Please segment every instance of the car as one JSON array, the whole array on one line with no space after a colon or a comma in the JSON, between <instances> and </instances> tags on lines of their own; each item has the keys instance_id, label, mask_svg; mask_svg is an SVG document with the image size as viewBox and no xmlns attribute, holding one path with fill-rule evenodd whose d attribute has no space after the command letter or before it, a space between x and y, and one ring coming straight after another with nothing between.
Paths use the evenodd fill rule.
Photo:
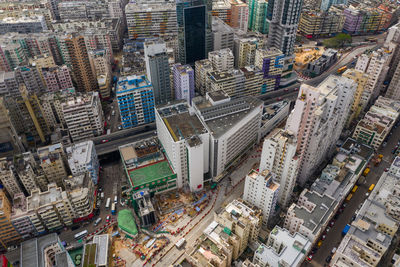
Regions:
<instances>
[{"instance_id":1,"label":"car","mask_svg":"<svg viewBox=\"0 0 400 267\"><path fill-rule=\"evenodd\" d=\"M335 223L334 219L333 221L332 219L329 224L330 228L331 226L332 228Z\"/></svg>"},{"instance_id":2,"label":"car","mask_svg":"<svg viewBox=\"0 0 400 267\"><path fill-rule=\"evenodd\" d=\"M387 143L388 142L383 142L382 146L385 147L386 147Z\"/></svg>"},{"instance_id":3,"label":"car","mask_svg":"<svg viewBox=\"0 0 400 267\"><path fill-rule=\"evenodd\" d=\"M290 89L287 88L285 88L284 91L286 92Z\"/></svg>"},{"instance_id":4,"label":"car","mask_svg":"<svg viewBox=\"0 0 400 267\"><path fill-rule=\"evenodd\" d=\"M318 248L314 247L311 251L312 254L315 254L318 250Z\"/></svg>"},{"instance_id":5,"label":"car","mask_svg":"<svg viewBox=\"0 0 400 267\"><path fill-rule=\"evenodd\" d=\"M329 233L330 229L330 227L327 227L325 231L325 233Z\"/></svg>"},{"instance_id":6,"label":"car","mask_svg":"<svg viewBox=\"0 0 400 267\"><path fill-rule=\"evenodd\" d=\"M329 255L326 259L325 261L328 263L331 261L332 257L332 256Z\"/></svg>"},{"instance_id":7,"label":"car","mask_svg":"<svg viewBox=\"0 0 400 267\"><path fill-rule=\"evenodd\" d=\"M342 206L343 209L346 208L347 204L345 203L343 203Z\"/></svg>"},{"instance_id":8,"label":"car","mask_svg":"<svg viewBox=\"0 0 400 267\"><path fill-rule=\"evenodd\" d=\"M336 252L337 248L335 247L334 247L331 252L331 254L334 254Z\"/></svg>"},{"instance_id":9,"label":"car","mask_svg":"<svg viewBox=\"0 0 400 267\"><path fill-rule=\"evenodd\" d=\"M351 221L354 221L356 219L356 215L353 215L351 219Z\"/></svg>"},{"instance_id":10,"label":"car","mask_svg":"<svg viewBox=\"0 0 400 267\"><path fill-rule=\"evenodd\" d=\"M122 128L122 126L118 126L118 130L121 130Z\"/></svg>"},{"instance_id":11,"label":"car","mask_svg":"<svg viewBox=\"0 0 400 267\"><path fill-rule=\"evenodd\" d=\"M293 89L295 90L293 91L298 91L299 89L299 87L297 87Z\"/></svg>"},{"instance_id":12,"label":"car","mask_svg":"<svg viewBox=\"0 0 400 267\"><path fill-rule=\"evenodd\" d=\"M322 235L321 240L325 241L324 240L326 239L326 235Z\"/></svg>"},{"instance_id":13,"label":"car","mask_svg":"<svg viewBox=\"0 0 400 267\"><path fill-rule=\"evenodd\" d=\"M309 255L307 259L309 261L311 261L313 257L313 255Z\"/></svg>"},{"instance_id":14,"label":"car","mask_svg":"<svg viewBox=\"0 0 400 267\"><path fill-rule=\"evenodd\" d=\"M284 99L282 97L278 97L277 100L278 101L280 101Z\"/></svg>"},{"instance_id":15,"label":"car","mask_svg":"<svg viewBox=\"0 0 400 267\"><path fill-rule=\"evenodd\" d=\"M100 143L106 143L110 140L104 139L100 141L102 142Z\"/></svg>"},{"instance_id":16,"label":"car","mask_svg":"<svg viewBox=\"0 0 400 267\"><path fill-rule=\"evenodd\" d=\"M106 218L106 221L107 223L110 222L110 218L109 214Z\"/></svg>"},{"instance_id":17,"label":"car","mask_svg":"<svg viewBox=\"0 0 400 267\"><path fill-rule=\"evenodd\" d=\"M384 172L388 172L389 170L389 168L385 168L384 171Z\"/></svg>"},{"instance_id":18,"label":"car","mask_svg":"<svg viewBox=\"0 0 400 267\"><path fill-rule=\"evenodd\" d=\"M369 195L368 191L365 195L367 198Z\"/></svg>"},{"instance_id":19,"label":"car","mask_svg":"<svg viewBox=\"0 0 400 267\"><path fill-rule=\"evenodd\" d=\"M339 217L339 213L338 213L334 215L334 218L336 221Z\"/></svg>"}]
</instances>

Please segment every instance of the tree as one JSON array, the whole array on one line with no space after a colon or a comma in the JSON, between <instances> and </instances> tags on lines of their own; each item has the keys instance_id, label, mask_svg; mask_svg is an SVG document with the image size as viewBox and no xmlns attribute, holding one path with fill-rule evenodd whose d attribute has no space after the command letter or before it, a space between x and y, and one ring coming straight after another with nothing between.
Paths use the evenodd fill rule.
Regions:
<instances>
[{"instance_id":1,"label":"tree","mask_svg":"<svg viewBox=\"0 0 400 267\"><path fill-rule=\"evenodd\" d=\"M352 39L351 35L343 33L339 33L334 37L326 39L323 41L323 45L328 48L338 48L342 47L347 43L351 43Z\"/></svg>"}]
</instances>

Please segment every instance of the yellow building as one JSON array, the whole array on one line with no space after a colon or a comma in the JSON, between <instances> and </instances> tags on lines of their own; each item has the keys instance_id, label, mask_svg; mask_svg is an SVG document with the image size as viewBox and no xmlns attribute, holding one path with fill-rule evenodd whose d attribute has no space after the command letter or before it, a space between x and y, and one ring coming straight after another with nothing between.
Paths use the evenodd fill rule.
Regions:
<instances>
[{"instance_id":1,"label":"yellow building","mask_svg":"<svg viewBox=\"0 0 400 267\"><path fill-rule=\"evenodd\" d=\"M11 220L10 220L12 208L11 204L6 195L4 189L0 189L0 243L3 249L7 249L7 247L20 241L20 236L11 223Z\"/></svg>"},{"instance_id":2,"label":"yellow building","mask_svg":"<svg viewBox=\"0 0 400 267\"><path fill-rule=\"evenodd\" d=\"M348 118L347 123L348 126L353 120L354 119L358 117L362 109L361 100L363 93L363 92L368 81L368 76L366 73L353 69L347 69L342 75L342 76L350 79L356 82L357 83L357 87L355 93L354 92L353 102L351 106L351 111Z\"/></svg>"}]
</instances>

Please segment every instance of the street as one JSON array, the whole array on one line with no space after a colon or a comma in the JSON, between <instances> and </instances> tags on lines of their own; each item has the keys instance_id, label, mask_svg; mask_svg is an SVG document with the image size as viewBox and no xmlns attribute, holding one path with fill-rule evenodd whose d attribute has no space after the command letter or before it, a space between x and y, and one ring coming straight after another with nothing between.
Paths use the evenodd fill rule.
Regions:
<instances>
[{"instance_id":1,"label":"street","mask_svg":"<svg viewBox=\"0 0 400 267\"><path fill-rule=\"evenodd\" d=\"M183 253L195 245L196 240L202 235L204 230L214 219L214 213L213 211L218 209L222 206L237 198L240 198L243 193L244 187L244 181L243 179L255 163L259 164L260 157L257 156L261 153L256 150L261 148L257 146L250 154L246 161L237 168L230 176L232 181L232 185L236 185L234 188L230 187L227 177L219 183L220 189L216 202L212 211L201 220L185 237L187 242L185 247L179 250L174 246L174 242L169 246L173 247L168 251L168 248L164 249L168 252L156 263L156 266L169 266L177 262ZM224 196L227 189L229 192L228 196ZM173 239L179 240L182 236L181 235ZM193 226L196 222L192 222ZM158 260L159 256L155 259Z\"/></svg>"},{"instance_id":2,"label":"street","mask_svg":"<svg viewBox=\"0 0 400 267\"><path fill-rule=\"evenodd\" d=\"M338 246L342 239L341 233L346 224L350 224L352 218L356 211L361 205L367 197L366 194L370 185L372 184L376 184L384 170L384 169L389 167L395 156L391 152L398 142L400 135L400 126L399 128L394 129L391 138L389 138L385 148L382 148L376 153L384 155L382 162L376 167L370 162L371 169L370 173L367 175L365 184L359 186L358 190L353 195L352 199L348 202L346 207L327 235L326 239L323 241L322 245L314 255L311 262L306 262L301 266L313 266L318 267L327 265L326 258L330 255L333 248Z\"/></svg>"},{"instance_id":3,"label":"street","mask_svg":"<svg viewBox=\"0 0 400 267\"><path fill-rule=\"evenodd\" d=\"M99 181L98 188L101 187L104 193L104 200L99 197L96 199L101 202L100 207L100 214L91 220L93 221L83 222L79 229L73 230L70 229L62 231L60 235L60 240L65 241L70 245L78 245L78 241L74 239L74 235L84 230L88 230L89 234L93 232L100 227L106 223L106 218L109 214L110 217L117 217L111 215L110 209L105 208L106 201L108 197L113 201L116 194L118 197L118 203L116 206L117 210L121 209L120 200L121 186L121 181L125 181L126 177L123 171L120 161L116 161L106 165L102 165L103 169L100 173L100 177ZM98 218L102 218L101 222L96 226L94 226L94 221Z\"/></svg>"}]
</instances>

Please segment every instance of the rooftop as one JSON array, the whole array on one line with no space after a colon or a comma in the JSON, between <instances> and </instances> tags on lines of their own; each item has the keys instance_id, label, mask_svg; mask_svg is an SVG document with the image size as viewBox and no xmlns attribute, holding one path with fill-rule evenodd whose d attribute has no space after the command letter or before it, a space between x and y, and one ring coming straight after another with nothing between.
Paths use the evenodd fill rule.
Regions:
<instances>
[{"instance_id":1,"label":"rooftop","mask_svg":"<svg viewBox=\"0 0 400 267\"><path fill-rule=\"evenodd\" d=\"M128 171L130 178L131 182L131 186L138 186L145 185L146 187L156 180L163 179L165 180L167 177L172 176L174 172L166 159L163 161L151 164L134 169Z\"/></svg>"},{"instance_id":2,"label":"rooftop","mask_svg":"<svg viewBox=\"0 0 400 267\"><path fill-rule=\"evenodd\" d=\"M196 114L190 114L188 108L186 101L176 101L171 104L160 106L157 110L164 122L175 142L182 140L186 140L190 146L195 146L201 143L201 141L198 136L202 134L207 132L207 131L199 119Z\"/></svg>"},{"instance_id":3,"label":"rooftop","mask_svg":"<svg viewBox=\"0 0 400 267\"><path fill-rule=\"evenodd\" d=\"M306 197L307 201L315 204L315 208L310 211L304 206L300 206L296 204L292 204L291 209L293 208L293 210L297 218L303 219L304 222L303 225L304 226L315 233L319 232L319 228L324 222L324 221L328 219L334 208L335 201L332 197L325 195L320 195L317 193L308 191L306 188L302 193L303 196Z\"/></svg>"},{"instance_id":4,"label":"rooftop","mask_svg":"<svg viewBox=\"0 0 400 267\"><path fill-rule=\"evenodd\" d=\"M222 103L217 103L214 105L208 100L204 98L198 98L193 101L196 108L199 112L202 119L205 123L213 136L219 137L226 133L230 129L240 122L253 111L259 109L261 112L263 106L263 102L257 98L249 97L239 97L241 98L232 99L229 101L225 101Z\"/></svg>"},{"instance_id":5,"label":"rooftop","mask_svg":"<svg viewBox=\"0 0 400 267\"><path fill-rule=\"evenodd\" d=\"M74 164L84 165L90 163L90 162L92 158L92 152L94 148L94 144L93 141L89 140L90 141L79 142L81 143L76 143L71 146L66 148L67 155L68 157L68 161L69 165L76 165Z\"/></svg>"},{"instance_id":6,"label":"rooftop","mask_svg":"<svg viewBox=\"0 0 400 267\"><path fill-rule=\"evenodd\" d=\"M108 257L109 236L108 234L105 234L101 235L95 235L93 238L93 243L95 243L97 244L96 263L96 264L101 266L105 266L107 265Z\"/></svg>"},{"instance_id":7,"label":"rooftop","mask_svg":"<svg viewBox=\"0 0 400 267\"><path fill-rule=\"evenodd\" d=\"M21 253L20 260L20 267L27 267L34 266L43 267L47 266L45 263L44 253L44 249L49 246L58 243L59 239L56 233L52 233L38 238L34 238L27 241L22 242L20 249ZM60 246L61 248L61 243Z\"/></svg>"},{"instance_id":8,"label":"rooftop","mask_svg":"<svg viewBox=\"0 0 400 267\"><path fill-rule=\"evenodd\" d=\"M280 251L276 251L273 246L269 246L262 243L255 252L255 256L261 259L262 262L267 263L268 266L299 266L304 259L306 252L311 248L311 242L305 237L298 233L292 235L285 229L280 228L279 226L275 226L275 227L271 232L269 241L274 242L278 242L282 245L279 245ZM284 262L286 264L281 264Z\"/></svg>"},{"instance_id":9,"label":"rooftop","mask_svg":"<svg viewBox=\"0 0 400 267\"><path fill-rule=\"evenodd\" d=\"M143 76L132 75L130 76L124 77L120 77L119 81L117 83L116 88L117 94L123 93L134 90L147 88L152 86L149 80L143 75Z\"/></svg>"}]
</instances>

